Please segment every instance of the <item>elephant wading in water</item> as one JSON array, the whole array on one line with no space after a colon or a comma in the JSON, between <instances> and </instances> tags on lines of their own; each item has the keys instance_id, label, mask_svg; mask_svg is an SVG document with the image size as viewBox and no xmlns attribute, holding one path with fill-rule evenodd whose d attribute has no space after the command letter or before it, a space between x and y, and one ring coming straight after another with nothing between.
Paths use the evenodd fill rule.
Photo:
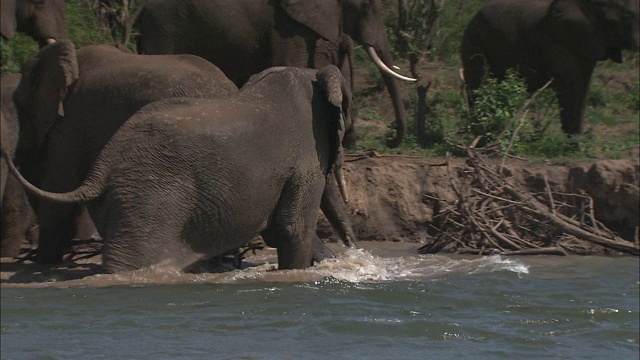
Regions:
<instances>
[{"instance_id":1,"label":"elephant wading in water","mask_svg":"<svg viewBox=\"0 0 640 360\"><path fill-rule=\"evenodd\" d=\"M189 53L201 56L215 64L239 87L252 75L272 66L291 66L317 69L327 64L322 60L331 57L325 54L327 47L318 47L318 40L328 41L336 50L346 34L364 47L380 70L383 79L391 97L396 117L396 137L389 140L389 146L396 147L401 143L406 132L406 111L395 79L414 80L400 75L391 70L392 60L391 49L382 17L381 0L233 0L147 0L137 22L140 34L138 48L141 53L161 54ZM349 75L339 63L331 62L341 67L344 76L348 79Z\"/></svg>"},{"instance_id":2,"label":"elephant wading in water","mask_svg":"<svg viewBox=\"0 0 640 360\"><path fill-rule=\"evenodd\" d=\"M557 94L561 112L562 130L569 135L580 134L582 130L586 96L596 62L610 59L616 62L622 62L622 49L638 49L638 0L489 0L470 22L463 36L461 48L465 82L471 90L478 88L487 74L484 69L500 80L508 68L517 68L526 80L530 91L537 89L553 78L552 86Z\"/></svg>"},{"instance_id":3,"label":"elephant wading in water","mask_svg":"<svg viewBox=\"0 0 640 360\"><path fill-rule=\"evenodd\" d=\"M109 139L128 118L145 105L161 99L182 96L219 98L236 94L237 88L216 66L194 55L143 56L124 52L110 45L86 46L77 51L69 41L58 41L43 48L34 59L29 60L23 65L21 82L15 92L14 98L20 120L20 140L14 158L27 179L46 190L58 192L70 191L81 184L95 159ZM44 200L34 202L40 225L38 249L36 260L43 263L59 263L77 228L76 219L82 208L77 204L59 204Z\"/></svg>"},{"instance_id":4,"label":"elephant wading in water","mask_svg":"<svg viewBox=\"0 0 640 360\"><path fill-rule=\"evenodd\" d=\"M3 38L8 40L13 38L17 32L22 32L32 37L42 47L57 40L67 39L68 35L64 0L0 0L0 33ZM37 228L34 211L29 203L23 188L12 175L8 176L6 165L2 159L0 166L1 170L0 176L1 188L0 192L1 214L0 257L17 257L22 244L26 241L30 243L37 243ZM14 151L17 146L19 134L19 125L17 113L12 100L12 95L20 80L20 74L10 74L2 77L2 122L1 126L2 146Z\"/></svg>"},{"instance_id":5,"label":"elephant wading in water","mask_svg":"<svg viewBox=\"0 0 640 360\"><path fill-rule=\"evenodd\" d=\"M65 5L64 0L1 0L0 4L1 10L0 20L1 22L1 33L3 38L10 39L15 36L16 31L30 35L34 40L38 41L40 47L57 40L63 40L68 38L66 19Z\"/></svg>"},{"instance_id":6,"label":"elephant wading in water","mask_svg":"<svg viewBox=\"0 0 640 360\"><path fill-rule=\"evenodd\" d=\"M37 226L35 214L28 200L24 189L14 176L8 173L8 167L5 159L0 159L0 203L2 207L0 214L0 257L14 257L18 255L23 243L27 242L33 244L37 243ZM0 121L1 128L0 132L1 140L0 146L14 151L17 146L19 135L19 124L17 112L13 103L12 96L21 78L19 74L9 74L1 78L1 98Z\"/></svg>"},{"instance_id":7,"label":"elephant wading in water","mask_svg":"<svg viewBox=\"0 0 640 360\"><path fill-rule=\"evenodd\" d=\"M37 195L61 202L85 202L99 231L104 236L103 265L107 272L124 271L166 262L183 268L200 259L216 256L244 244L260 233L268 245L277 248L279 269L299 269L311 266L318 208L327 181L332 175L340 178L343 158L342 138L351 125L348 86L337 67L331 65L318 70L295 68L272 68L254 76L234 97L219 99L182 98L162 100L146 106L127 121L105 146L86 179L78 189L64 194L45 192L25 183ZM14 166L10 163L11 170L24 182Z\"/></svg>"}]
</instances>

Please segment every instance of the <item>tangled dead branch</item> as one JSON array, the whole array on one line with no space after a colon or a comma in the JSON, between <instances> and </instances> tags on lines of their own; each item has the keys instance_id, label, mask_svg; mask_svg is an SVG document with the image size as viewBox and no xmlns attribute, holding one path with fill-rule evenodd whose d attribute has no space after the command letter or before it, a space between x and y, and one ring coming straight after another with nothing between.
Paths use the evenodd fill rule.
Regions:
<instances>
[{"instance_id":1,"label":"tangled dead branch","mask_svg":"<svg viewBox=\"0 0 640 360\"><path fill-rule=\"evenodd\" d=\"M450 176L451 185L457 196L455 203L450 203L438 215L438 236L419 249L419 253L435 253L441 251L450 251L460 253L517 255L542 254L555 254L559 255L576 254L619 253L639 255L638 245L623 239L607 228L595 218L592 198L583 194L554 193L547 184L545 191L538 193L533 193L516 183L508 174L503 165L498 165L494 170L487 162L480 152L472 148L467 148L469 158L466 163L465 176ZM465 179L464 184L459 182L458 178Z\"/></svg>"}]
</instances>

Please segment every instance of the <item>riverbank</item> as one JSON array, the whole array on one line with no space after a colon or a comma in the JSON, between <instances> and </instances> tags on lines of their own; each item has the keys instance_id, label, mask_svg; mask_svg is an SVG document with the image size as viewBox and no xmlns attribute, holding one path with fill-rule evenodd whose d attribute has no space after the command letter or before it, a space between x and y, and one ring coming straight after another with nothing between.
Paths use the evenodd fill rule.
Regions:
<instances>
[{"instance_id":1,"label":"riverbank","mask_svg":"<svg viewBox=\"0 0 640 360\"><path fill-rule=\"evenodd\" d=\"M349 156L345 165L345 174L349 189L349 206L350 217L359 239L426 243L438 236L445 226L442 217L464 206L472 197L468 190L477 186L477 170L467 157L447 160L400 156L385 156L365 154ZM571 194L579 195L590 205L589 212L602 227L611 230L621 239L638 244L639 198L639 164L637 159L605 160L559 164L546 163L534 164L510 159L503 164L500 159L483 159L485 168L495 169L502 167L502 176L505 182L533 197L540 194L544 197L552 193L567 197ZM321 218L319 224L320 234L333 238L330 226ZM600 246L592 246L581 254L604 254L608 252Z\"/></svg>"},{"instance_id":2,"label":"riverbank","mask_svg":"<svg viewBox=\"0 0 640 360\"><path fill-rule=\"evenodd\" d=\"M434 159L405 156L379 155L372 153L347 156L344 171L347 182L349 197L348 207L350 219L360 241L367 244L382 240L392 247L415 253L438 238L438 231L446 230L442 219L447 212L460 207L468 198L457 193L456 186L468 190L474 186L474 169L469 163L469 159ZM532 164L516 161L509 161L505 164L503 173L508 182L533 194L548 193L589 195L593 205L591 209L597 221L630 244L638 243L637 233L640 207L639 187L640 183L638 159L621 160L603 160L566 164ZM51 268L38 265L31 262L7 258L2 258L0 281L23 283L79 279L99 272L101 242L93 240L77 240L69 253L65 264ZM327 221L319 215L318 234L329 241L335 252L342 251L336 237ZM582 255L619 255L620 252L595 244L580 247ZM258 250L255 254L248 252L249 261L259 264L266 250ZM456 252L456 241L451 239L451 247L443 246L442 251ZM491 160L491 166L500 166L499 160Z\"/></svg>"}]
</instances>

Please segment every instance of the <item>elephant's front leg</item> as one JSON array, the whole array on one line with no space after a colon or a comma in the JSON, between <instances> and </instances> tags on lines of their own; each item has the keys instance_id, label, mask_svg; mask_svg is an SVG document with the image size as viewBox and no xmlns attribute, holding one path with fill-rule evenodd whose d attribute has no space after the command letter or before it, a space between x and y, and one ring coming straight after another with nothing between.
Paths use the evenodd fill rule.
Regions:
<instances>
[{"instance_id":1,"label":"elephant's front leg","mask_svg":"<svg viewBox=\"0 0 640 360\"><path fill-rule=\"evenodd\" d=\"M279 269L304 269L311 266L314 252L314 246L313 242L316 237L317 217L318 211L324 186L324 181L300 181L290 180L283 192L273 215L270 225L263 231L262 235L267 245L277 248Z\"/></svg>"},{"instance_id":2,"label":"elephant's front leg","mask_svg":"<svg viewBox=\"0 0 640 360\"><path fill-rule=\"evenodd\" d=\"M312 265L316 264L326 259L335 258L335 255L325 244L318 236L315 236L313 243Z\"/></svg>"},{"instance_id":3,"label":"elephant's front leg","mask_svg":"<svg viewBox=\"0 0 640 360\"><path fill-rule=\"evenodd\" d=\"M575 64L564 67L563 72L558 72L554 80L553 86L557 94L559 106L561 107L560 114L563 132L568 135L577 135L582 133L583 129L583 124L587 93L590 85L591 78L595 63L580 67Z\"/></svg>"}]
</instances>

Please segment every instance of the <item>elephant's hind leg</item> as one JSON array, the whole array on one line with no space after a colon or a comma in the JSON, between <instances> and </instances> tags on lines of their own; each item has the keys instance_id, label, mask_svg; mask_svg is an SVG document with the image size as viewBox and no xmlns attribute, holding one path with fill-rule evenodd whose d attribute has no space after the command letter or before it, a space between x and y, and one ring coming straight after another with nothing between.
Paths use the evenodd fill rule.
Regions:
<instances>
[{"instance_id":1,"label":"elephant's hind leg","mask_svg":"<svg viewBox=\"0 0 640 360\"><path fill-rule=\"evenodd\" d=\"M49 264L62 262L64 254L76 230L76 219L81 208L76 204L57 204L42 200L40 204L38 219L40 223L39 232L38 248L36 260L41 263Z\"/></svg>"},{"instance_id":2,"label":"elephant's hind leg","mask_svg":"<svg viewBox=\"0 0 640 360\"><path fill-rule=\"evenodd\" d=\"M37 242L37 225L35 215L29 203L24 189L14 176L10 175L7 180L2 205L1 215L0 240L0 257L13 257L18 256L24 243L29 243L33 245Z\"/></svg>"},{"instance_id":3,"label":"elephant's hind leg","mask_svg":"<svg viewBox=\"0 0 640 360\"><path fill-rule=\"evenodd\" d=\"M303 269L311 266L314 250L313 242L316 237L317 216L325 181L313 183L301 181L290 180L283 192L273 215L271 223L267 229L261 234L268 245L277 248L279 269ZM300 186L304 183L308 186Z\"/></svg>"},{"instance_id":4,"label":"elephant's hind leg","mask_svg":"<svg viewBox=\"0 0 640 360\"><path fill-rule=\"evenodd\" d=\"M140 269L154 265L161 265L182 270L202 258L202 254L197 254L189 247L182 234L184 219L170 209L151 206L147 208L135 208L122 215L114 216L105 223L103 255L103 267L110 273Z\"/></svg>"}]
</instances>

